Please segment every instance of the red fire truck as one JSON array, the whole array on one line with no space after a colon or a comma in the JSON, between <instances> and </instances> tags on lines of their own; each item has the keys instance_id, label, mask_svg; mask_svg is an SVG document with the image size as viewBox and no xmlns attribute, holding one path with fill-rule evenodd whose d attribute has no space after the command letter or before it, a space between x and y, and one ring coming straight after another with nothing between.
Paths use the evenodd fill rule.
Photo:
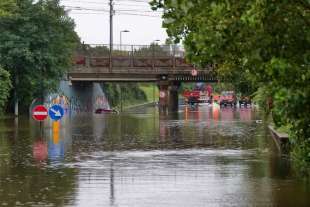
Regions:
<instances>
[{"instance_id":1,"label":"red fire truck","mask_svg":"<svg viewBox=\"0 0 310 207\"><path fill-rule=\"evenodd\" d=\"M205 103L209 102L210 104L211 99L212 98L208 97L206 93L202 91L198 90L188 91L187 89L185 92L184 90L183 97L185 98L185 102L190 104L197 103Z\"/></svg>"}]
</instances>

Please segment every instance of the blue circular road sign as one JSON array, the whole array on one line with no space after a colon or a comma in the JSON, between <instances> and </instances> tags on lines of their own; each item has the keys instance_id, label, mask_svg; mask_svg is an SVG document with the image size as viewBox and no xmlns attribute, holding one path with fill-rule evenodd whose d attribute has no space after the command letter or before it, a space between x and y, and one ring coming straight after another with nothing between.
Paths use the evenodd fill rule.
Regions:
<instances>
[{"instance_id":1,"label":"blue circular road sign","mask_svg":"<svg viewBox=\"0 0 310 207\"><path fill-rule=\"evenodd\" d=\"M50 107L48 113L51 119L55 120L55 121L59 120L63 117L64 113L64 109L59 105L54 105Z\"/></svg>"}]
</instances>

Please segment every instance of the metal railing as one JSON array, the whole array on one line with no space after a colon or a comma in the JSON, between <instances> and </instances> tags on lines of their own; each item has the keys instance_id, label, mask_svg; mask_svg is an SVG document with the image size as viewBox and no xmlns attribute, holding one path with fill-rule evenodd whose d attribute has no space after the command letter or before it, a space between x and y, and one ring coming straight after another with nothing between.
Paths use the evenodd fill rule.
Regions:
<instances>
[{"instance_id":1,"label":"metal railing","mask_svg":"<svg viewBox=\"0 0 310 207\"><path fill-rule=\"evenodd\" d=\"M151 45L114 45L112 51L112 58L110 58L110 50L109 45L90 45L82 44L75 54L75 64L80 65L92 67L153 67L174 67L172 68L181 67L193 67L192 65L186 62L184 57L185 55L184 49L182 47L175 45L159 45L155 44Z\"/></svg>"}]
</instances>

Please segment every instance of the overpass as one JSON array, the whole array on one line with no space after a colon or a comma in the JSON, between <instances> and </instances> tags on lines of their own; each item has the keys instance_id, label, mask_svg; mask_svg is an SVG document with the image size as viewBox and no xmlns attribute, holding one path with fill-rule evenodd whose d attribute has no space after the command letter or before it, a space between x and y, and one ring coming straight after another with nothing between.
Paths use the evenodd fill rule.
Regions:
<instances>
[{"instance_id":1,"label":"overpass","mask_svg":"<svg viewBox=\"0 0 310 207\"><path fill-rule=\"evenodd\" d=\"M217 82L216 73L213 65L208 65L204 68L196 68L191 64L187 62L184 56L184 50L178 46L172 45L158 45L154 44L149 46L137 45L114 45L110 53L109 45L83 45L78 50L75 55L73 67L68 74L68 78L73 84L83 82L153 82L157 83L162 94L160 98L159 102L162 107L173 111L177 110L178 96L178 89L181 82Z\"/></svg>"}]
</instances>

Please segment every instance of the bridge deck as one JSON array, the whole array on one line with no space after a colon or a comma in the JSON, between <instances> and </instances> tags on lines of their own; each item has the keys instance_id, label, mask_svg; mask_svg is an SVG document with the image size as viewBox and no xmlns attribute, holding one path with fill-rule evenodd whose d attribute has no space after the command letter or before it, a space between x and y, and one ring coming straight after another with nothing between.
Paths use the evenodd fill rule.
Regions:
<instances>
[{"instance_id":1,"label":"bridge deck","mask_svg":"<svg viewBox=\"0 0 310 207\"><path fill-rule=\"evenodd\" d=\"M214 67L210 65L203 69L197 69L197 75L193 76L192 73L194 66L186 62L185 58L173 55L159 56L161 55L144 56L140 54L137 55L133 52L128 55L115 55L111 58L105 54L101 56L97 54L77 55L75 59L75 63L72 69L68 74L69 79L72 81L144 81L142 82L149 81L168 80L181 81L217 81L215 77Z\"/></svg>"}]
</instances>

